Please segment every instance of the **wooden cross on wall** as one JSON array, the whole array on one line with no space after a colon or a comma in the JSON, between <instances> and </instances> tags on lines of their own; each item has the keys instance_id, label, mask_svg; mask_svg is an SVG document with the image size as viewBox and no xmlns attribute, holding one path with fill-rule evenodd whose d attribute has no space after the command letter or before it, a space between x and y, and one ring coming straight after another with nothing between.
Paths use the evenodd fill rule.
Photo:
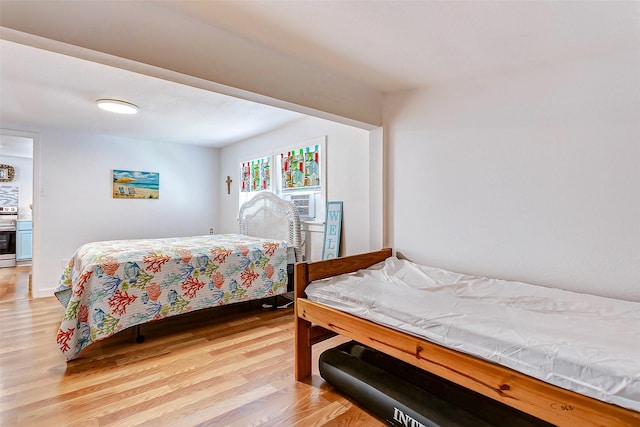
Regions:
<instances>
[{"instance_id":1,"label":"wooden cross on wall","mask_svg":"<svg viewBox=\"0 0 640 427\"><path fill-rule=\"evenodd\" d=\"M227 176L226 181L225 181L227 185L228 189L228 194L230 194L230 185L232 181L233 180L229 177L231 176Z\"/></svg>"}]
</instances>

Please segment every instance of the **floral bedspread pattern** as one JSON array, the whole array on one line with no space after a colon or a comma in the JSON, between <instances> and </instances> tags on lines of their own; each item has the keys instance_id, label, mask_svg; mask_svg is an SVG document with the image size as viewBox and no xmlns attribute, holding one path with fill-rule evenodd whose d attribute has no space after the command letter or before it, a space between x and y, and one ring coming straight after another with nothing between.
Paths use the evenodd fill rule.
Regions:
<instances>
[{"instance_id":1,"label":"floral bedspread pattern","mask_svg":"<svg viewBox=\"0 0 640 427\"><path fill-rule=\"evenodd\" d=\"M285 293L287 288L287 242L232 234L176 238L133 240L117 240L85 244L78 249L63 272L55 294L66 310L57 335L57 344L68 361L73 359L83 348L129 327L195 310L266 297Z\"/></svg>"}]
</instances>

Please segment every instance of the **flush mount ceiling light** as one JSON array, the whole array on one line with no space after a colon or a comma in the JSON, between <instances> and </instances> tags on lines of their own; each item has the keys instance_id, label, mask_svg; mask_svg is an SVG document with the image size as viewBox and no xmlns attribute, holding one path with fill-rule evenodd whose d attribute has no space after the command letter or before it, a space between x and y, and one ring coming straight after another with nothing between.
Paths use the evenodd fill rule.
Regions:
<instances>
[{"instance_id":1,"label":"flush mount ceiling light","mask_svg":"<svg viewBox=\"0 0 640 427\"><path fill-rule=\"evenodd\" d=\"M139 108L135 105L131 103L119 100L111 99L100 99L96 101L98 107L106 111L121 114L136 114Z\"/></svg>"}]
</instances>

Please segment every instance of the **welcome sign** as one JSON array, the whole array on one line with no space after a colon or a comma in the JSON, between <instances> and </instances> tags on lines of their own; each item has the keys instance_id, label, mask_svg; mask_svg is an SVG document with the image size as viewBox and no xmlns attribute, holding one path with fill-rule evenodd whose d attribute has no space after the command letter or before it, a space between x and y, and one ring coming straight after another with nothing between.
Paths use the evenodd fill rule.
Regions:
<instances>
[{"instance_id":1,"label":"welcome sign","mask_svg":"<svg viewBox=\"0 0 640 427\"><path fill-rule=\"evenodd\" d=\"M339 257L340 241L342 218L343 201L327 201L323 248L322 257L323 260Z\"/></svg>"}]
</instances>

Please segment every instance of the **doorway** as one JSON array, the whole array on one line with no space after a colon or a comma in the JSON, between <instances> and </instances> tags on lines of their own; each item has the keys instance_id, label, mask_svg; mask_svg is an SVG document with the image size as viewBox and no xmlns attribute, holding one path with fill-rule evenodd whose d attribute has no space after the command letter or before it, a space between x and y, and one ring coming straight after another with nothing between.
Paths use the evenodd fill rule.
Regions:
<instances>
[{"instance_id":1,"label":"doorway","mask_svg":"<svg viewBox=\"0 0 640 427\"><path fill-rule=\"evenodd\" d=\"M0 197L0 206L11 206L17 208L16 223L16 238L15 265L8 265L0 269L0 301L6 301L32 298L32 275L34 260L34 209L37 205L36 194L34 190L36 177L34 155L38 135L28 132L0 129L0 164L11 168L12 174L0 178L0 194L6 194L12 197Z\"/></svg>"}]
</instances>

